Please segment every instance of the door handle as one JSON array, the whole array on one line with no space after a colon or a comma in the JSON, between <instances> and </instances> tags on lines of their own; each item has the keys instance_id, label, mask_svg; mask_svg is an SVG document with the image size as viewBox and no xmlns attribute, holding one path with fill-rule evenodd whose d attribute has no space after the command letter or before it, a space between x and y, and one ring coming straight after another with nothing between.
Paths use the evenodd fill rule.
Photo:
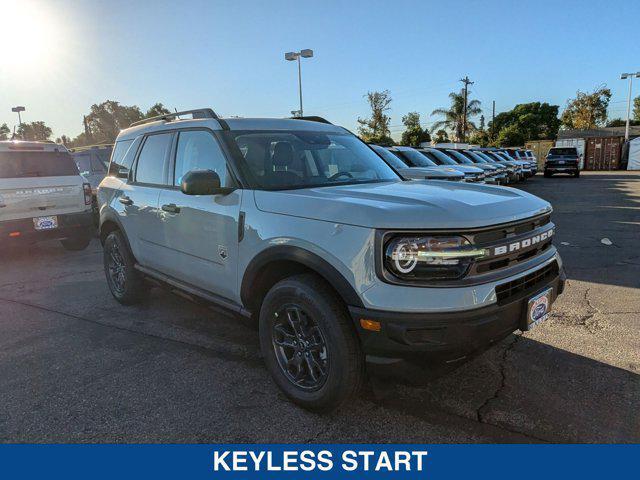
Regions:
<instances>
[{"instance_id":1,"label":"door handle","mask_svg":"<svg viewBox=\"0 0 640 480\"><path fill-rule=\"evenodd\" d=\"M166 212L172 213L176 213L174 214L180 213L180 207L179 207L174 204L164 204L166 205L162 205L161 209Z\"/></svg>"},{"instance_id":2,"label":"door handle","mask_svg":"<svg viewBox=\"0 0 640 480\"><path fill-rule=\"evenodd\" d=\"M126 205L128 206L133 204L134 202L127 196L122 196L118 198L118 200L121 204Z\"/></svg>"}]
</instances>

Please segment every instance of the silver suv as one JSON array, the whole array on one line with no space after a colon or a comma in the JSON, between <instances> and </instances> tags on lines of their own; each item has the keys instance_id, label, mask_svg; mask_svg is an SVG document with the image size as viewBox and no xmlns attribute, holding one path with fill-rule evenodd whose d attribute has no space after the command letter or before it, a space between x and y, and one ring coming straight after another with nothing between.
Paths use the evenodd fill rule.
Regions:
<instances>
[{"instance_id":1,"label":"silver suv","mask_svg":"<svg viewBox=\"0 0 640 480\"><path fill-rule=\"evenodd\" d=\"M221 119L208 109L156 117L119 133L108 172L98 191L106 279L113 296L124 305L137 302L150 290L143 283L146 277L258 321L261 347L266 365L278 386L298 405L323 412L337 407L356 393L365 378L365 365L406 367L428 361L461 362L518 329L525 330L548 317L550 305L565 287L561 259L552 243L554 230L549 203L516 189L455 182L403 181L369 146L343 128L325 122L296 119Z\"/></svg>"}]
</instances>

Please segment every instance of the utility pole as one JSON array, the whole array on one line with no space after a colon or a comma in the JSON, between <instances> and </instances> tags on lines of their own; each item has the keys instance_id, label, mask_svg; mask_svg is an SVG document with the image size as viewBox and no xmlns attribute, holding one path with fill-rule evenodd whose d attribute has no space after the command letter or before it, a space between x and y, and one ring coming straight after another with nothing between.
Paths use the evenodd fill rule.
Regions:
<instances>
[{"instance_id":1,"label":"utility pole","mask_svg":"<svg viewBox=\"0 0 640 480\"><path fill-rule=\"evenodd\" d=\"M495 119L495 100L493 100L492 103L492 117L491 136L492 141L494 138Z\"/></svg>"},{"instance_id":2,"label":"utility pole","mask_svg":"<svg viewBox=\"0 0 640 480\"><path fill-rule=\"evenodd\" d=\"M631 108L632 91L632 87L633 77L640 78L640 72L633 73L624 73L620 76L622 80L629 78L629 88L627 106L626 128L625 131L625 141L629 141L630 116Z\"/></svg>"},{"instance_id":3,"label":"utility pole","mask_svg":"<svg viewBox=\"0 0 640 480\"><path fill-rule=\"evenodd\" d=\"M467 108L468 90L468 86L475 83L469 80L468 76L466 76L460 80L464 85L464 95L463 118L462 139L462 143L466 142L467 119Z\"/></svg>"}]
</instances>

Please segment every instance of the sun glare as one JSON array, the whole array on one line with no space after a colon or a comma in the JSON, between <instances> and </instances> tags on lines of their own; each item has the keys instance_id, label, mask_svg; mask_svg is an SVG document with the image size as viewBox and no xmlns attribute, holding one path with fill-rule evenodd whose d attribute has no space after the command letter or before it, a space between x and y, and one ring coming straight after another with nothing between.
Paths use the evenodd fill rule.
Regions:
<instances>
[{"instance_id":1,"label":"sun glare","mask_svg":"<svg viewBox=\"0 0 640 480\"><path fill-rule=\"evenodd\" d=\"M58 34L65 29L60 25L54 28L55 21L49 14L42 2L27 0L0 0L0 44L2 53L0 57L2 68L11 71L12 69L31 70L35 67L41 68L50 63L54 54L60 47L60 41L63 36Z\"/></svg>"}]
</instances>

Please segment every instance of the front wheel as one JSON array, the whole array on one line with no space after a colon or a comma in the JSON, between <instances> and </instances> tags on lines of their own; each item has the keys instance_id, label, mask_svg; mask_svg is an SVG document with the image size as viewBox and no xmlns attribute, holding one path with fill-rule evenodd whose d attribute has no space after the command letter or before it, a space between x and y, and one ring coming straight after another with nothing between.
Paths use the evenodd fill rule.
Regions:
<instances>
[{"instance_id":1,"label":"front wheel","mask_svg":"<svg viewBox=\"0 0 640 480\"><path fill-rule=\"evenodd\" d=\"M574 177L578 178L580 175L580 171L578 170L574 173Z\"/></svg>"},{"instance_id":2,"label":"front wheel","mask_svg":"<svg viewBox=\"0 0 640 480\"><path fill-rule=\"evenodd\" d=\"M544 171L544 177L546 178L550 178L552 175L552 173L548 171Z\"/></svg>"},{"instance_id":3,"label":"front wheel","mask_svg":"<svg viewBox=\"0 0 640 480\"><path fill-rule=\"evenodd\" d=\"M267 368L278 386L292 401L309 410L324 412L334 410L356 394L363 383L364 375L364 359L352 322L342 301L324 280L312 274L302 274L278 282L267 294L260 309L259 330L261 348Z\"/></svg>"},{"instance_id":4,"label":"front wheel","mask_svg":"<svg viewBox=\"0 0 640 480\"><path fill-rule=\"evenodd\" d=\"M135 261L122 235L119 231L113 231L107 237L104 243L103 260L105 273L108 285L112 294L117 301L125 305L130 305L139 302L143 297L147 290L142 276L135 268Z\"/></svg>"}]
</instances>

